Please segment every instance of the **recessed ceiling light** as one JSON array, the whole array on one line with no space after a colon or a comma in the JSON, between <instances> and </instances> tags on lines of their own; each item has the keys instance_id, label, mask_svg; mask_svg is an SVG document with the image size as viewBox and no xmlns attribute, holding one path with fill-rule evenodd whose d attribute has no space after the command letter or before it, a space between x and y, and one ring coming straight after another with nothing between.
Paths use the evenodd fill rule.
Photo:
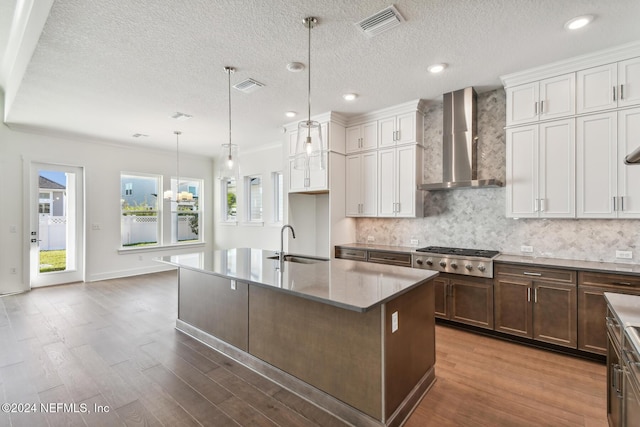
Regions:
<instances>
[{"instance_id":1,"label":"recessed ceiling light","mask_svg":"<svg viewBox=\"0 0 640 427\"><path fill-rule=\"evenodd\" d=\"M590 23L594 18L594 16L592 15L585 15L577 17L576 17L570 20L565 23L564 27L569 30L575 30L583 27Z\"/></svg>"},{"instance_id":2,"label":"recessed ceiling light","mask_svg":"<svg viewBox=\"0 0 640 427\"><path fill-rule=\"evenodd\" d=\"M429 72L434 74L442 72L447 66L447 64L441 63L439 64L434 64L428 67L427 69Z\"/></svg>"},{"instance_id":3,"label":"recessed ceiling light","mask_svg":"<svg viewBox=\"0 0 640 427\"><path fill-rule=\"evenodd\" d=\"M299 62L290 62L292 63L288 63L286 67L288 71L293 72L300 72L304 70L305 69L305 65Z\"/></svg>"},{"instance_id":4,"label":"recessed ceiling light","mask_svg":"<svg viewBox=\"0 0 640 427\"><path fill-rule=\"evenodd\" d=\"M296 112L292 111L287 111L285 114L286 117L292 118L296 116L297 114Z\"/></svg>"},{"instance_id":5,"label":"recessed ceiling light","mask_svg":"<svg viewBox=\"0 0 640 427\"><path fill-rule=\"evenodd\" d=\"M343 94L343 98L347 101L352 101L356 99L357 98L357 94L353 93L345 93L347 94Z\"/></svg>"}]
</instances>

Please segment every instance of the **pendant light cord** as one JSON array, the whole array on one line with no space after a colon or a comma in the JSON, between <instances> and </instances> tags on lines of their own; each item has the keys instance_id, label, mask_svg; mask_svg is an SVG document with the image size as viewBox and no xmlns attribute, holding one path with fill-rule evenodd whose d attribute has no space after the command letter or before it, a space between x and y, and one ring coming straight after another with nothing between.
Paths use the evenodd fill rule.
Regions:
<instances>
[{"instance_id":1,"label":"pendant light cord","mask_svg":"<svg viewBox=\"0 0 640 427\"><path fill-rule=\"evenodd\" d=\"M176 171L177 175L176 180L176 202L180 201L179 200L179 182L180 178L179 167L180 163L179 156L179 136L181 133L181 131L173 131L176 136Z\"/></svg>"},{"instance_id":2,"label":"pendant light cord","mask_svg":"<svg viewBox=\"0 0 640 427\"><path fill-rule=\"evenodd\" d=\"M231 81L230 83L231 76L233 69L229 67L225 67L228 75L228 100L229 122L229 159L231 159L232 153L232 147L231 142L232 144L231 131Z\"/></svg>"}]
</instances>

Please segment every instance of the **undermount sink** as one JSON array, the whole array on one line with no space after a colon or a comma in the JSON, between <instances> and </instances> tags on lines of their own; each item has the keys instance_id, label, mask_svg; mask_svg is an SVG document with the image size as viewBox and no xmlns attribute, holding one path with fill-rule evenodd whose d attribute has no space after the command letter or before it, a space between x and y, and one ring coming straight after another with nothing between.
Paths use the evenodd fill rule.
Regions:
<instances>
[{"instance_id":1,"label":"undermount sink","mask_svg":"<svg viewBox=\"0 0 640 427\"><path fill-rule=\"evenodd\" d=\"M329 259L303 256L297 255L284 255L284 261L296 263L308 264L312 264L316 263L329 261ZM269 259L278 260L280 256L276 256L266 257Z\"/></svg>"}]
</instances>

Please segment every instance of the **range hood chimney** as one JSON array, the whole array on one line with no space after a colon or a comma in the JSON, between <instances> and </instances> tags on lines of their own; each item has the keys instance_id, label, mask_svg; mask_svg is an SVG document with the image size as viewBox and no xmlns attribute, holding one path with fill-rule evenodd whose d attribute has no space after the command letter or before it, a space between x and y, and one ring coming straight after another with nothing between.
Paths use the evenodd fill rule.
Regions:
<instances>
[{"instance_id":1,"label":"range hood chimney","mask_svg":"<svg viewBox=\"0 0 640 427\"><path fill-rule=\"evenodd\" d=\"M477 95L472 86L456 91L443 94L443 181L438 183L429 183L420 185L419 189L429 191L489 187L501 187L503 183L495 179L477 180Z\"/></svg>"}]
</instances>

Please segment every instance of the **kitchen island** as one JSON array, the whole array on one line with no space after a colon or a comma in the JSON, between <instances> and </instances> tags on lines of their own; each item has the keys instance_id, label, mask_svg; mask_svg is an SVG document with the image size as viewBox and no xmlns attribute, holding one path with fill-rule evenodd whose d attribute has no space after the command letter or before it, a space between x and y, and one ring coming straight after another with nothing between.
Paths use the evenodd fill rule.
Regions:
<instances>
[{"instance_id":1,"label":"kitchen island","mask_svg":"<svg viewBox=\"0 0 640 427\"><path fill-rule=\"evenodd\" d=\"M362 263L338 259L327 260L298 258L300 262L286 261L281 263L274 252L243 248L163 257L157 260L179 267L179 293L177 329L188 334L259 372L353 425L400 425L408 416L435 379L434 293L431 280L437 276L436 272Z\"/></svg>"}]
</instances>

